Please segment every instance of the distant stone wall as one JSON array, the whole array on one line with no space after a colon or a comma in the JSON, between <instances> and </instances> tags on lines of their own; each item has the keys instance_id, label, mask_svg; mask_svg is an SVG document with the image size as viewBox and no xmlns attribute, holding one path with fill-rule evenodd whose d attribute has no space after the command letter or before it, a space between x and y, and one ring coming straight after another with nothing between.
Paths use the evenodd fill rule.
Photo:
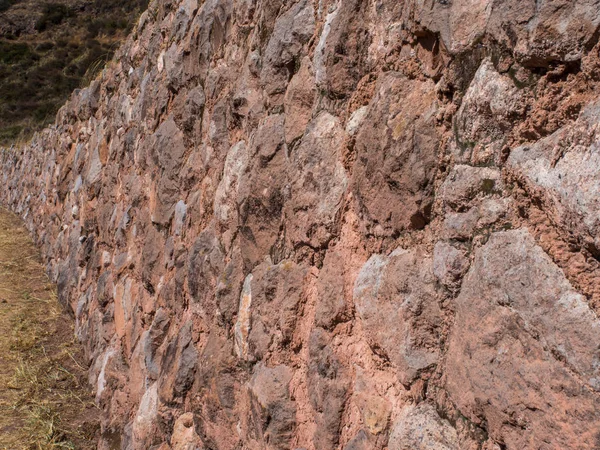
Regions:
<instances>
[{"instance_id":1,"label":"distant stone wall","mask_svg":"<svg viewBox=\"0 0 600 450\"><path fill-rule=\"evenodd\" d=\"M63 305L72 311L91 366L89 376L99 406L105 411L100 449L481 449L597 448L600 437L600 267L600 165L598 159L600 65L598 54L600 3L592 1L321 1L185 0L181 2L154 1L112 63L89 88L76 92L59 113L54 126L37 135L26 147L2 151L2 202L23 216L41 248Z\"/></svg>"}]
</instances>

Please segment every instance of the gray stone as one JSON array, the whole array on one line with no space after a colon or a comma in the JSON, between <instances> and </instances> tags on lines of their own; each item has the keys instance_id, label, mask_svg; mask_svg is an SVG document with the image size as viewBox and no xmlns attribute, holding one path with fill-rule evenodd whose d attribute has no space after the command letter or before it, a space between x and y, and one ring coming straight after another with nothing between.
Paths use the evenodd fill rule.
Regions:
<instances>
[{"instance_id":1,"label":"gray stone","mask_svg":"<svg viewBox=\"0 0 600 450\"><path fill-rule=\"evenodd\" d=\"M409 385L418 377L420 372L435 365L438 360L440 352L440 329L442 322L438 296L436 291L431 257L425 255L420 248L410 250L398 249L388 256L374 254L362 268L356 280L354 288L354 303L366 337L371 345L386 356L397 369L400 380L404 385Z\"/></svg>"},{"instance_id":2,"label":"gray stone","mask_svg":"<svg viewBox=\"0 0 600 450\"><path fill-rule=\"evenodd\" d=\"M328 242L332 235L337 213L342 204L343 197L348 185L347 175L340 159L340 152L344 137L344 132L337 118L324 111L310 123L306 133L290 157L291 196L285 207L285 216L290 222L289 237L296 244L306 244L316 248Z\"/></svg>"},{"instance_id":3,"label":"gray stone","mask_svg":"<svg viewBox=\"0 0 600 450\"><path fill-rule=\"evenodd\" d=\"M410 405L403 408L392 426L388 446L388 450L456 450L461 449L457 435L457 431L448 422L440 417L433 406L427 403L422 403L416 406Z\"/></svg>"},{"instance_id":4,"label":"gray stone","mask_svg":"<svg viewBox=\"0 0 600 450\"><path fill-rule=\"evenodd\" d=\"M598 124L600 116L600 103L593 103L584 110L578 121L531 145L525 145L518 147L512 151L507 162L512 172L521 178L532 193L538 193L553 207L548 209L555 220L575 233L586 242L600 249L600 157L598 142Z\"/></svg>"},{"instance_id":5,"label":"gray stone","mask_svg":"<svg viewBox=\"0 0 600 450\"><path fill-rule=\"evenodd\" d=\"M266 443L266 449L279 449L284 450L289 449L296 424L296 405L290 398L289 389L292 373L288 366L280 365L270 368L261 363L255 367L254 373L249 383L249 391L251 395L251 400L255 406L257 414L252 419L262 441Z\"/></svg>"}]
</instances>

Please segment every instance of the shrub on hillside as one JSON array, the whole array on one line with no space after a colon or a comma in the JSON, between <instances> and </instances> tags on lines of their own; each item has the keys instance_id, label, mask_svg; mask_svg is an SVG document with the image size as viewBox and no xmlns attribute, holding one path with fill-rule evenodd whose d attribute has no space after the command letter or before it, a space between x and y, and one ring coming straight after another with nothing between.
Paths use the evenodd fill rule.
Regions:
<instances>
[{"instance_id":1,"label":"shrub on hillside","mask_svg":"<svg viewBox=\"0 0 600 450\"><path fill-rule=\"evenodd\" d=\"M7 10L14 4L14 0L0 0L0 12L3 12Z\"/></svg>"},{"instance_id":2,"label":"shrub on hillside","mask_svg":"<svg viewBox=\"0 0 600 450\"><path fill-rule=\"evenodd\" d=\"M57 25L62 24L63 20L74 15L74 12L70 8L63 4L53 3L48 3L44 5L43 11L43 15L38 20L35 25L35 29L38 31L42 31L46 30L49 26L53 25Z\"/></svg>"}]
</instances>

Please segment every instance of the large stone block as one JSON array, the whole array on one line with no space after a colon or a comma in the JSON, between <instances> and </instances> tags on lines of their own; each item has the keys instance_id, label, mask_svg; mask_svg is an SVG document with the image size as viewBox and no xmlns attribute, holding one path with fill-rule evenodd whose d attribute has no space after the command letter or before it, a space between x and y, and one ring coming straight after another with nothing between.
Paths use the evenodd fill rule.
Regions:
<instances>
[{"instance_id":1,"label":"large stone block","mask_svg":"<svg viewBox=\"0 0 600 450\"><path fill-rule=\"evenodd\" d=\"M486 245L477 251L471 268L464 280L461 292L456 301L456 318L446 359L447 389L461 413L476 423L486 423L491 438L511 448L531 448L544 441L549 448L573 447L584 448L591 442L597 442L600 419L598 389L600 334L600 322L582 295L576 292L560 270L536 243L526 229L494 233Z\"/></svg>"},{"instance_id":2,"label":"large stone block","mask_svg":"<svg viewBox=\"0 0 600 450\"><path fill-rule=\"evenodd\" d=\"M436 289L436 282L433 271L432 258L424 253L421 248L408 250L398 249L388 256L376 254L372 256L362 268L356 280L354 288L354 304L368 341L373 349L379 352L397 368L399 379L404 384L409 385L419 376L420 372L431 368L437 364L441 348L440 333L443 320L440 305L441 298Z\"/></svg>"}]
</instances>

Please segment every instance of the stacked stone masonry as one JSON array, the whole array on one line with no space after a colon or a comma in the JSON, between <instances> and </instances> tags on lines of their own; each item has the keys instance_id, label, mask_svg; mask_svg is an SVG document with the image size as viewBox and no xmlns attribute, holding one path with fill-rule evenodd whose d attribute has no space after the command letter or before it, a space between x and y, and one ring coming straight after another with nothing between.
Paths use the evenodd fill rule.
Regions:
<instances>
[{"instance_id":1,"label":"stacked stone masonry","mask_svg":"<svg viewBox=\"0 0 600 450\"><path fill-rule=\"evenodd\" d=\"M313 450L424 449L600 449L600 57L600 0L154 0L102 76L72 96L51 126L23 147L2 150L2 202L21 215L40 246L64 307L72 312L90 364L89 379L104 415L99 449Z\"/></svg>"}]
</instances>

